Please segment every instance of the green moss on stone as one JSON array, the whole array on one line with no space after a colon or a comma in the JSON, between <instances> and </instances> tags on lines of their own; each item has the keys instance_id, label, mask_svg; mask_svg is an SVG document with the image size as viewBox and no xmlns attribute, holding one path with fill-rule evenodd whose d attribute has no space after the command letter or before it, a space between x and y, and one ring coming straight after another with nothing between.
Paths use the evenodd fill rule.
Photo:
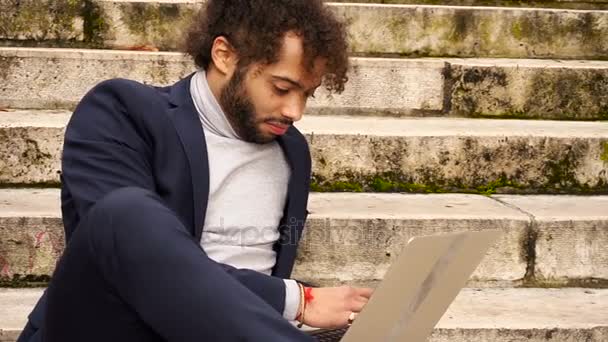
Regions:
<instances>
[{"instance_id":1,"label":"green moss on stone","mask_svg":"<svg viewBox=\"0 0 608 342\"><path fill-rule=\"evenodd\" d=\"M93 47L102 47L104 44L105 38L109 29L109 25L107 22L105 14L102 7L92 0L86 0L83 12L84 24L83 22L84 32L84 40Z\"/></svg>"},{"instance_id":2,"label":"green moss on stone","mask_svg":"<svg viewBox=\"0 0 608 342\"><path fill-rule=\"evenodd\" d=\"M529 120L527 119L542 120L567 121L573 121L573 120L581 122L603 120L608 120L608 116L606 116L601 113L596 116L582 117L578 117L578 113L565 113L557 114L547 113L541 116L537 113L529 113L521 111L513 111L505 110L505 111L492 114L486 113L470 113L466 116L470 118L487 119L521 120Z\"/></svg>"},{"instance_id":3,"label":"green moss on stone","mask_svg":"<svg viewBox=\"0 0 608 342\"><path fill-rule=\"evenodd\" d=\"M445 192L445 190L435 185L431 185L412 183L402 182L381 177L373 177L369 183L368 187L377 192L396 192L419 193L440 193Z\"/></svg>"},{"instance_id":4,"label":"green moss on stone","mask_svg":"<svg viewBox=\"0 0 608 342\"><path fill-rule=\"evenodd\" d=\"M310 187L311 191L320 192L363 192L363 185L359 183L355 182L340 181L332 182L324 182L320 183L313 180Z\"/></svg>"},{"instance_id":5,"label":"green moss on stone","mask_svg":"<svg viewBox=\"0 0 608 342\"><path fill-rule=\"evenodd\" d=\"M372 188L377 192L388 192L392 191L395 187L393 182L385 180L381 178L377 177L372 184Z\"/></svg>"},{"instance_id":6,"label":"green moss on stone","mask_svg":"<svg viewBox=\"0 0 608 342\"><path fill-rule=\"evenodd\" d=\"M512 73L506 73L505 69L492 67L468 67L453 65L446 74L449 96L449 107L450 114L472 117L508 118L566 120L589 120L608 119L608 98L604 95L608 93L608 71L597 69L574 69L570 68L556 69L540 69L533 72L526 87L523 105L514 100L512 92L505 92L504 88L520 86L512 83L514 79Z\"/></svg>"},{"instance_id":7,"label":"green moss on stone","mask_svg":"<svg viewBox=\"0 0 608 342\"><path fill-rule=\"evenodd\" d=\"M368 176L350 173L335 175L330 179L314 175L309 190L316 192L363 192L396 193L464 193L487 195L502 193L521 194L544 193L597 194L608 194L608 185L601 181L592 186L579 182L576 178L574 172L577 161L573 152L568 152L565 156L547 163L545 172L548 176L544 183L536 184L524 184L519 182L514 178L503 175L494 180L478 184L469 184L457 179L448 180L439 178L431 172L427 173L422 168L417 174L416 181L411 177L394 172L387 172Z\"/></svg>"},{"instance_id":8,"label":"green moss on stone","mask_svg":"<svg viewBox=\"0 0 608 342\"><path fill-rule=\"evenodd\" d=\"M548 173L547 174L547 186L563 188L576 187L580 188L583 187L576 178L575 170L576 170L578 163L578 159L576 154L572 148L571 148L566 151L565 155L561 156L561 159L553 160L548 160L546 164Z\"/></svg>"},{"instance_id":9,"label":"green moss on stone","mask_svg":"<svg viewBox=\"0 0 608 342\"><path fill-rule=\"evenodd\" d=\"M500 39L503 37L494 35L493 30L494 23L487 18L481 18L485 19L478 24L478 34L482 42L482 46L475 45L474 56L478 56L481 53L487 53L487 51L478 51L477 49L483 47L487 48L491 46L496 46L496 48L508 46L495 42L496 39Z\"/></svg>"},{"instance_id":10,"label":"green moss on stone","mask_svg":"<svg viewBox=\"0 0 608 342\"><path fill-rule=\"evenodd\" d=\"M47 287L50 281L51 277L47 275L22 275L16 274L11 278L4 277L0 278L0 288L43 288Z\"/></svg>"},{"instance_id":11,"label":"green moss on stone","mask_svg":"<svg viewBox=\"0 0 608 342\"><path fill-rule=\"evenodd\" d=\"M4 0L0 2L0 36L5 39L20 40L33 40L37 41L50 40L75 40L80 38L81 32L77 24L84 6L84 0Z\"/></svg>"},{"instance_id":12,"label":"green moss on stone","mask_svg":"<svg viewBox=\"0 0 608 342\"><path fill-rule=\"evenodd\" d=\"M580 288L603 289L608 289L608 279L594 278L567 278L565 279L525 279L522 287L531 288Z\"/></svg>"},{"instance_id":13,"label":"green moss on stone","mask_svg":"<svg viewBox=\"0 0 608 342\"><path fill-rule=\"evenodd\" d=\"M141 44L149 44L161 50L174 50L178 48L182 39L183 34L191 20L195 15L197 9L194 5L165 3L137 2L120 4L121 19L126 25L132 35L140 38Z\"/></svg>"},{"instance_id":14,"label":"green moss on stone","mask_svg":"<svg viewBox=\"0 0 608 342\"><path fill-rule=\"evenodd\" d=\"M511 32L514 38L515 38L518 40L522 40L523 36L523 31L522 26L520 22L517 21L513 23L511 28Z\"/></svg>"},{"instance_id":15,"label":"green moss on stone","mask_svg":"<svg viewBox=\"0 0 608 342\"><path fill-rule=\"evenodd\" d=\"M608 71L593 69L565 69L552 70L546 69L538 70L532 77L525 103L522 110L534 116L539 116L563 119L598 119L608 111L608 99L606 95L608 91Z\"/></svg>"},{"instance_id":16,"label":"green moss on stone","mask_svg":"<svg viewBox=\"0 0 608 342\"><path fill-rule=\"evenodd\" d=\"M23 183L0 183L0 189L27 189L31 188L36 189L55 189L61 186L61 183L57 181L50 181L48 182Z\"/></svg>"},{"instance_id":17,"label":"green moss on stone","mask_svg":"<svg viewBox=\"0 0 608 342\"><path fill-rule=\"evenodd\" d=\"M532 0L331 0L334 2L372 3L391 4L409 4L432 5L468 6L490 6L521 7L544 8L583 9L587 9L608 10L608 2L603 0L582 0L578 1L562 0L540 0L536 1Z\"/></svg>"},{"instance_id":18,"label":"green moss on stone","mask_svg":"<svg viewBox=\"0 0 608 342\"><path fill-rule=\"evenodd\" d=\"M504 176L501 176L500 178L487 184L482 186L478 186L476 189L479 194L486 195L491 195L496 193L498 189L509 187L515 189L520 189L524 188L522 185L514 181L508 179Z\"/></svg>"},{"instance_id":19,"label":"green moss on stone","mask_svg":"<svg viewBox=\"0 0 608 342\"><path fill-rule=\"evenodd\" d=\"M377 176L369 177L359 180L353 180L358 177L353 177L351 181L329 181L315 175L311 183L310 190L316 192L362 192L397 193L438 193L457 192L490 195L507 188L511 189L524 189L524 187L516 182L502 177L496 180L475 188L471 188L459 183L455 182L451 184L437 183L427 183L423 184L404 181L405 177L400 177L394 173L387 172ZM346 178L342 176L338 178Z\"/></svg>"},{"instance_id":20,"label":"green moss on stone","mask_svg":"<svg viewBox=\"0 0 608 342\"><path fill-rule=\"evenodd\" d=\"M395 17L392 17L388 20L387 27L391 33L395 40L400 41L407 39L407 32L406 28L408 23L410 19L399 16Z\"/></svg>"},{"instance_id":21,"label":"green moss on stone","mask_svg":"<svg viewBox=\"0 0 608 342\"><path fill-rule=\"evenodd\" d=\"M462 42L466 37L469 33L471 28L475 25L471 17L470 12L465 10L459 9L454 11L454 16L451 21L452 28L447 40L454 44L458 44Z\"/></svg>"},{"instance_id":22,"label":"green moss on stone","mask_svg":"<svg viewBox=\"0 0 608 342\"><path fill-rule=\"evenodd\" d=\"M603 142L602 145L602 152L600 156L600 160L604 161L604 162L608 163L608 142Z\"/></svg>"}]
</instances>

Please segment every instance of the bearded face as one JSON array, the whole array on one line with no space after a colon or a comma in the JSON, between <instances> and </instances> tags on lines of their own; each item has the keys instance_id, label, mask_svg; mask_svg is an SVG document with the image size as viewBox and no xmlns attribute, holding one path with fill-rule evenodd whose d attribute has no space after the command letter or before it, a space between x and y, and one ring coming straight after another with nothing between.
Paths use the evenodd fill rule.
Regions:
<instances>
[{"instance_id":1,"label":"bearded face","mask_svg":"<svg viewBox=\"0 0 608 342\"><path fill-rule=\"evenodd\" d=\"M302 118L308 99L314 96L314 92L322 83L326 66L326 59L318 56L312 64L305 61L301 37L294 33L287 33L277 60L271 63L253 62L244 67L239 65L238 55L223 36L216 38L215 51L217 55L225 57L213 61L219 65L210 69L211 77L220 83L218 100L228 120L238 136L245 141L253 143L264 144L275 141L279 136L284 135L293 124Z\"/></svg>"},{"instance_id":2,"label":"bearded face","mask_svg":"<svg viewBox=\"0 0 608 342\"><path fill-rule=\"evenodd\" d=\"M279 136L268 131L265 126L272 125L291 126L294 122L288 118L280 117L274 117L270 114L257 113L254 104L245 87L245 81L248 70L246 68L237 70L222 92L220 98L220 104L223 109L228 120L239 137L245 141L253 143L264 144L272 142Z\"/></svg>"}]
</instances>

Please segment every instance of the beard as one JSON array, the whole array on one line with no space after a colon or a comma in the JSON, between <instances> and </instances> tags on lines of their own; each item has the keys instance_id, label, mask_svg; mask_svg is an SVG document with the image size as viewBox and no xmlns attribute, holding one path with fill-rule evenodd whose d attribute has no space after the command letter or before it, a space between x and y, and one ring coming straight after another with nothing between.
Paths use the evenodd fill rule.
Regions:
<instances>
[{"instance_id":1,"label":"beard","mask_svg":"<svg viewBox=\"0 0 608 342\"><path fill-rule=\"evenodd\" d=\"M260 124L269 121L279 121L286 124L291 124L291 122L285 122L285 120L267 119L258 119L254 106L244 86L244 80L247 72L247 68L240 68L234 74L221 93L219 102L229 122L239 137L245 141L252 143L265 144L272 142L278 138L274 135L265 133L261 131Z\"/></svg>"}]
</instances>

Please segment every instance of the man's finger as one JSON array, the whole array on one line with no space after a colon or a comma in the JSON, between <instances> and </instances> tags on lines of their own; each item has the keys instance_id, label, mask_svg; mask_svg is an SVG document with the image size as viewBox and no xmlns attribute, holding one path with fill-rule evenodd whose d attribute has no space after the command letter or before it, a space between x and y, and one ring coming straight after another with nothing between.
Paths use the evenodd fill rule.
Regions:
<instances>
[{"instance_id":1,"label":"man's finger","mask_svg":"<svg viewBox=\"0 0 608 342\"><path fill-rule=\"evenodd\" d=\"M366 304L369 300L370 299L362 296L360 296L355 299L355 300L364 304Z\"/></svg>"},{"instance_id":2,"label":"man's finger","mask_svg":"<svg viewBox=\"0 0 608 342\"><path fill-rule=\"evenodd\" d=\"M351 302L350 307L349 306L350 311L357 313L361 311L362 311L363 307L367 304L367 299L363 298L364 297L360 297Z\"/></svg>"},{"instance_id":3,"label":"man's finger","mask_svg":"<svg viewBox=\"0 0 608 342\"><path fill-rule=\"evenodd\" d=\"M370 288L356 288L358 295L369 299L372 295L374 291L374 289Z\"/></svg>"}]
</instances>

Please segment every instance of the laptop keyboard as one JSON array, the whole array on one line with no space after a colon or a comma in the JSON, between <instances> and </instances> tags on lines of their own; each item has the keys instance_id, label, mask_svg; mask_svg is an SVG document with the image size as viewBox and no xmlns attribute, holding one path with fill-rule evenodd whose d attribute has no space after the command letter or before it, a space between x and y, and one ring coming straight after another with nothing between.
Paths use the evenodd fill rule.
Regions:
<instances>
[{"instance_id":1,"label":"laptop keyboard","mask_svg":"<svg viewBox=\"0 0 608 342\"><path fill-rule=\"evenodd\" d=\"M346 332L349 327L343 327L345 328L327 330L323 329L314 331L309 333L312 336L319 342L339 342Z\"/></svg>"}]
</instances>

